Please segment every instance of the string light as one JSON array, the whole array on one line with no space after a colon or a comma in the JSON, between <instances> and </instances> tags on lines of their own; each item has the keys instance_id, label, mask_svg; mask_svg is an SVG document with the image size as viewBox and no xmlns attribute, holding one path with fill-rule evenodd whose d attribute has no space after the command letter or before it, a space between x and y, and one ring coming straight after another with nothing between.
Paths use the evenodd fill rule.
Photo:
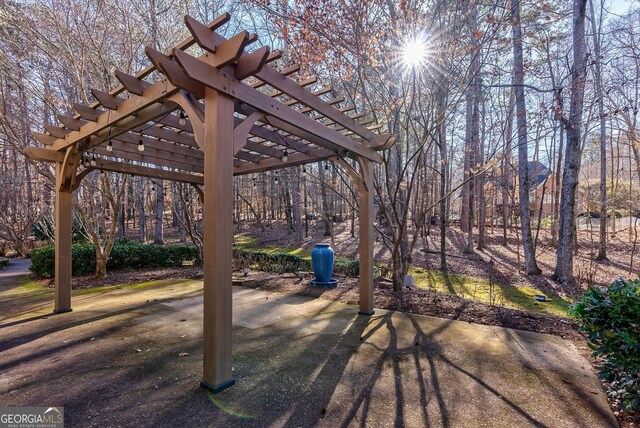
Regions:
<instances>
[{"instance_id":1,"label":"string light","mask_svg":"<svg viewBox=\"0 0 640 428\"><path fill-rule=\"evenodd\" d=\"M288 151L289 150L285 149L283 154L282 161L286 163L288 160Z\"/></svg>"},{"instance_id":2,"label":"string light","mask_svg":"<svg viewBox=\"0 0 640 428\"><path fill-rule=\"evenodd\" d=\"M138 151L143 152L145 150L144 143L142 137L140 137L138 145Z\"/></svg>"},{"instance_id":3,"label":"string light","mask_svg":"<svg viewBox=\"0 0 640 428\"><path fill-rule=\"evenodd\" d=\"M186 124L186 120L185 115L183 110L180 110L179 120L179 124L182 126L184 126Z\"/></svg>"},{"instance_id":4,"label":"string light","mask_svg":"<svg viewBox=\"0 0 640 428\"><path fill-rule=\"evenodd\" d=\"M107 151L110 152L114 151L113 150L113 145L111 140L109 140L107 147Z\"/></svg>"},{"instance_id":5,"label":"string light","mask_svg":"<svg viewBox=\"0 0 640 428\"><path fill-rule=\"evenodd\" d=\"M94 167L97 165L95 154L95 152L92 156L92 158L90 164L93 168Z\"/></svg>"}]
</instances>

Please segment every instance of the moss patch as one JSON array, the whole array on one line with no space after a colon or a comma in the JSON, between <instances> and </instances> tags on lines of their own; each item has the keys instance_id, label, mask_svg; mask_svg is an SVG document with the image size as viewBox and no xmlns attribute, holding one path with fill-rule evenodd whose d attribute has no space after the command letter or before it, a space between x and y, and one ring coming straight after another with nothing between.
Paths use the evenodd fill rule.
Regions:
<instances>
[{"instance_id":1,"label":"moss patch","mask_svg":"<svg viewBox=\"0 0 640 428\"><path fill-rule=\"evenodd\" d=\"M448 294L452 294L490 304L557 316L567 317L567 311L571 302L555 294L547 294L533 288L516 286L506 286L501 284L493 283L483 279L455 274L446 274L440 271L421 269L412 267L409 271L415 278L415 283L418 287ZM535 295L543 295L548 299L544 302L540 302L535 299Z\"/></svg>"},{"instance_id":2,"label":"moss patch","mask_svg":"<svg viewBox=\"0 0 640 428\"><path fill-rule=\"evenodd\" d=\"M130 284L120 284L97 287L78 289L72 290L72 296L77 296L120 289L133 290L141 289L149 287L158 286L180 285L191 280L179 279L162 279ZM38 282L32 280L28 277L24 277L19 280L21 292L28 291L28 292L43 291L54 292L54 288L45 286Z\"/></svg>"},{"instance_id":3,"label":"moss patch","mask_svg":"<svg viewBox=\"0 0 640 428\"><path fill-rule=\"evenodd\" d=\"M311 260L311 252L303 249L302 247L296 248L291 248L275 246L264 246L259 243L256 238L244 235L235 235L235 248L246 250L255 250L267 253L284 253L294 255L307 260ZM347 259L340 259L346 261Z\"/></svg>"}]
</instances>

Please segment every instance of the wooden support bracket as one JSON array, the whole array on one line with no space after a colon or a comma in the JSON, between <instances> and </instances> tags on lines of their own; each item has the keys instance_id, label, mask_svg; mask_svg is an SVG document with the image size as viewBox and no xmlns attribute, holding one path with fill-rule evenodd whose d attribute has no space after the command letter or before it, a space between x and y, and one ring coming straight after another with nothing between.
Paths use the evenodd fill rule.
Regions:
<instances>
[{"instance_id":1,"label":"wooden support bracket","mask_svg":"<svg viewBox=\"0 0 640 428\"><path fill-rule=\"evenodd\" d=\"M264 114L260 112L254 112L239 124L235 126L233 139L234 155L238 153L245 146L250 132L255 123L264 117Z\"/></svg>"}]
</instances>

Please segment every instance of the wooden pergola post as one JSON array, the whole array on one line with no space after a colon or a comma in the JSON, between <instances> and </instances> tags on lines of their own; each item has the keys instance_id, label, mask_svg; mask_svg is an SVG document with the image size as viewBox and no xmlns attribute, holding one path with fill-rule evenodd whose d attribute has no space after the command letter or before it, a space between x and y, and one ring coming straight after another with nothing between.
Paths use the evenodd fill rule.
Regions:
<instances>
[{"instance_id":1,"label":"wooden pergola post","mask_svg":"<svg viewBox=\"0 0 640 428\"><path fill-rule=\"evenodd\" d=\"M204 152L204 322L203 328L204 350L204 369L202 387L216 393L233 385L232 370L232 257L233 232L232 213L233 189L233 161L234 99L207 87L205 91Z\"/></svg>"},{"instance_id":2,"label":"wooden pergola post","mask_svg":"<svg viewBox=\"0 0 640 428\"><path fill-rule=\"evenodd\" d=\"M371 315L374 313L373 291L373 278L374 272L373 268L374 238L373 178L372 173L372 166L369 160L360 157L358 158L359 172L358 184L359 204L359 313L365 315Z\"/></svg>"},{"instance_id":3,"label":"wooden pergola post","mask_svg":"<svg viewBox=\"0 0 640 428\"><path fill-rule=\"evenodd\" d=\"M71 311L71 287L72 265L72 190L65 187L65 172L63 166L64 162L56 162L56 188L55 211L55 304L54 313L63 313Z\"/></svg>"}]
</instances>

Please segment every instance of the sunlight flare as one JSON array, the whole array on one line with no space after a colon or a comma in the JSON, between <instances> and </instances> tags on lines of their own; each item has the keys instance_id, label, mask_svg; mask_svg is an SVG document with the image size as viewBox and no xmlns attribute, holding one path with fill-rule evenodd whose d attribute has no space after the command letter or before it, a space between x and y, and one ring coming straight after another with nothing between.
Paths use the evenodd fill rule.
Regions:
<instances>
[{"instance_id":1,"label":"sunlight flare","mask_svg":"<svg viewBox=\"0 0 640 428\"><path fill-rule=\"evenodd\" d=\"M424 65L428 56L428 48L426 40L420 36L416 36L405 39L402 45L402 63L405 68L413 70Z\"/></svg>"}]
</instances>

